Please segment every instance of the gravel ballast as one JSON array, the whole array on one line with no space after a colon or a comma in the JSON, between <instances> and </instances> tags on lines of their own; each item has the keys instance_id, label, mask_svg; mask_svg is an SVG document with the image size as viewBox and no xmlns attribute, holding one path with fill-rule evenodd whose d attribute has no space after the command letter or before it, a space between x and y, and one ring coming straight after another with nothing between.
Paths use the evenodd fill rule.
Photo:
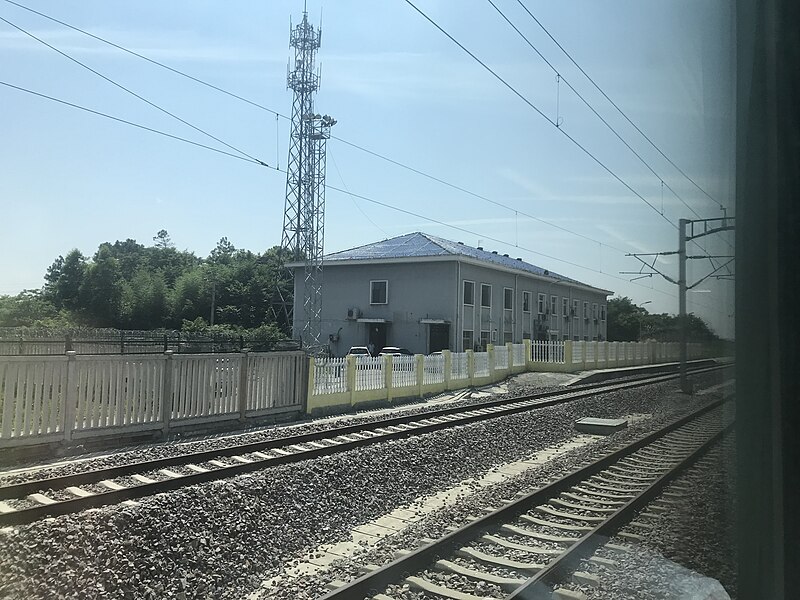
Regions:
<instances>
[{"instance_id":1,"label":"gravel ballast","mask_svg":"<svg viewBox=\"0 0 800 600\"><path fill-rule=\"evenodd\" d=\"M572 421L583 416L609 417L632 413L651 413L655 418L636 423L631 428L595 445L599 448L630 438L697 406L674 393L673 383L611 394L373 446L184 489L141 500L139 505L107 507L0 532L0 598L240 598L318 545L348 538L350 529L420 496L573 437ZM310 598L320 594L325 577L311 582L291 582L272 591L270 598L303 598L302 587L307 585ZM591 447L571 453L569 459L540 470L539 484L556 473L591 457ZM426 527L427 535L440 535L446 523L442 520ZM459 507L448 511L453 518L476 510ZM354 565L339 572L340 578L356 569ZM534 485L538 478L528 478L523 484ZM702 379L711 386L711 375ZM493 499L485 497L484 507Z\"/></svg>"}]
</instances>

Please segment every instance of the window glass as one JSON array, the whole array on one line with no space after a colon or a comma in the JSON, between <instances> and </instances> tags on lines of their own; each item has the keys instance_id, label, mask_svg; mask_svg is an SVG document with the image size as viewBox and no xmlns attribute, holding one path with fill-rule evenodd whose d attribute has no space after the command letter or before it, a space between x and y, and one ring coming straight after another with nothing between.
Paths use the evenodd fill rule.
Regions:
<instances>
[{"instance_id":1,"label":"window glass","mask_svg":"<svg viewBox=\"0 0 800 600\"><path fill-rule=\"evenodd\" d=\"M474 305L474 282L468 281L463 281L463 303L466 305Z\"/></svg>"},{"instance_id":2,"label":"window glass","mask_svg":"<svg viewBox=\"0 0 800 600\"><path fill-rule=\"evenodd\" d=\"M481 307L491 307L491 285L485 284L481 284Z\"/></svg>"},{"instance_id":3,"label":"window glass","mask_svg":"<svg viewBox=\"0 0 800 600\"><path fill-rule=\"evenodd\" d=\"M606 319L606 305L601 305L600 308L600 317L601 321L605 321Z\"/></svg>"},{"instance_id":4,"label":"window glass","mask_svg":"<svg viewBox=\"0 0 800 600\"><path fill-rule=\"evenodd\" d=\"M584 301L583 306L583 315L584 319L588 319L589 317L589 303Z\"/></svg>"},{"instance_id":5,"label":"window glass","mask_svg":"<svg viewBox=\"0 0 800 600\"><path fill-rule=\"evenodd\" d=\"M562 316L567 317L569 316L569 302L568 298L563 298L562 301Z\"/></svg>"},{"instance_id":6,"label":"window glass","mask_svg":"<svg viewBox=\"0 0 800 600\"><path fill-rule=\"evenodd\" d=\"M474 339L474 334L473 330L463 330L462 337L463 349L464 351L473 349Z\"/></svg>"},{"instance_id":7,"label":"window glass","mask_svg":"<svg viewBox=\"0 0 800 600\"><path fill-rule=\"evenodd\" d=\"M538 312L539 314L543 314L545 313L546 303L546 295L542 293L538 294Z\"/></svg>"},{"instance_id":8,"label":"window glass","mask_svg":"<svg viewBox=\"0 0 800 600\"><path fill-rule=\"evenodd\" d=\"M551 296L550 299L550 312L551 316L556 316L557 314L558 298L557 296Z\"/></svg>"},{"instance_id":9,"label":"window glass","mask_svg":"<svg viewBox=\"0 0 800 600\"><path fill-rule=\"evenodd\" d=\"M384 280L378 280L376 281L371 281L370 304L388 304L388 281Z\"/></svg>"},{"instance_id":10,"label":"window glass","mask_svg":"<svg viewBox=\"0 0 800 600\"><path fill-rule=\"evenodd\" d=\"M513 289L509 288L504 288L504 309L509 310L513 309Z\"/></svg>"},{"instance_id":11,"label":"window glass","mask_svg":"<svg viewBox=\"0 0 800 600\"><path fill-rule=\"evenodd\" d=\"M573 300L572 311L573 318L578 319L579 317L579 300Z\"/></svg>"},{"instance_id":12,"label":"window glass","mask_svg":"<svg viewBox=\"0 0 800 600\"><path fill-rule=\"evenodd\" d=\"M530 292L525 291L527 292L523 292L523 312L530 312L530 302L531 296Z\"/></svg>"}]
</instances>

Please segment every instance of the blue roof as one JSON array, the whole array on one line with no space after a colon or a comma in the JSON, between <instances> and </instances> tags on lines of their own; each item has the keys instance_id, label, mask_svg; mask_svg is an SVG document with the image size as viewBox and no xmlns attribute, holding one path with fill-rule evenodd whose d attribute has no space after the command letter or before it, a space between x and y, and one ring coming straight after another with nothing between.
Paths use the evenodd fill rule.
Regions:
<instances>
[{"instance_id":1,"label":"blue roof","mask_svg":"<svg viewBox=\"0 0 800 600\"><path fill-rule=\"evenodd\" d=\"M394 259L443 256L461 256L550 279L600 289L515 258L469 246L459 242L455 242L420 232L415 232L404 235L342 251L326 255L323 261L348 261Z\"/></svg>"}]
</instances>

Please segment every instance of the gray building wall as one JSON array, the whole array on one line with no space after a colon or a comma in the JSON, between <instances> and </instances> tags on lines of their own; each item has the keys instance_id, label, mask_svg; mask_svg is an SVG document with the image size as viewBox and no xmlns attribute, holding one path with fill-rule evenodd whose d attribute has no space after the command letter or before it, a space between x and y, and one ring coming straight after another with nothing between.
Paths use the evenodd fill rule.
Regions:
<instances>
[{"instance_id":1,"label":"gray building wall","mask_svg":"<svg viewBox=\"0 0 800 600\"><path fill-rule=\"evenodd\" d=\"M362 319L383 319L388 320L386 345L405 347L415 353L428 353L430 325L420 323L420 319L442 319L450 324L449 348L454 351L466 351L464 332L472 332L472 349L484 342L502 344L508 341L518 343L526 338L539 339L546 330L546 339L573 339L582 340L607 339L605 294L564 283L545 281L531 276L452 260L407 262L376 264L326 264L324 271L322 322L323 343L332 335L335 341L328 342L334 356L344 356L351 346L364 346L368 344L370 324L347 318L349 309L357 309ZM388 280L388 303L383 306L370 304L370 284L372 280ZM297 269L295 280L295 338L302 326L302 269ZM464 304L464 281L474 282L473 306ZM490 286L490 307L481 307L481 284ZM505 288L511 291L512 309L505 309ZM523 311L525 293L530 294L529 311ZM567 300L567 318L564 314L563 299ZM540 293L544 296L541 314L539 303ZM584 319L584 302L589 317ZM554 301L556 312L550 312ZM577 314L572 313L577 301Z\"/></svg>"},{"instance_id":2,"label":"gray building wall","mask_svg":"<svg viewBox=\"0 0 800 600\"><path fill-rule=\"evenodd\" d=\"M473 331L473 346L481 345L482 333L484 342L499 344L509 341L517 343L526 338L537 339L542 333L541 325L546 326L547 339L605 339L607 334L606 321L606 295L566 283L545 281L522 273L507 272L492 268L462 263L460 267L459 306L458 328L462 331ZM474 302L472 306L463 303L464 281L474 282ZM481 285L491 285L491 307L481 307ZM509 289L512 298L511 309L505 309L505 289ZM524 311L524 297L526 292L530 294L528 311ZM578 315L572 315L573 301L578 301ZM588 304L588 319L584 319L583 308L584 302ZM563 299L567 300L567 318L564 317ZM539 294L544 296L543 306L539 306ZM458 350L467 349L459 339ZM594 317L594 310L598 313L596 323ZM554 302L555 314L551 311Z\"/></svg>"},{"instance_id":3,"label":"gray building wall","mask_svg":"<svg viewBox=\"0 0 800 600\"><path fill-rule=\"evenodd\" d=\"M404 347L415 353L426 354L428 350L429 325L419 323L421 319L441 319L450 322L450 348L454 348L457 337L452 321L456 312L456 263L452 261L433 262L370 264L324 265L322 316L323 343L331 334L338 337L338 341L328 343L334 356L344 356L351 346L366 346L368 341L369 324L347 318L348 309L358 308L361 318L383 319L388 320L386 345ZM370 280L388 280L388 303L384 305L370 305ZM297 269L295 280L295 334L302 325L297 318L302 316L302 269Z\"/></svg>"}]
</instances>

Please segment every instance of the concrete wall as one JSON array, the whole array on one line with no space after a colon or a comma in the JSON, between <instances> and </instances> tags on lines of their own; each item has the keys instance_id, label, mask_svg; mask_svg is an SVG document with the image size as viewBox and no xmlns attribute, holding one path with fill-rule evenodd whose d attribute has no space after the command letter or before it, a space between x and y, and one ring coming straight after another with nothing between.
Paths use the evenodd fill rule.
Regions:
<instances>
[{"instance_id":1,"label":"concrete wall","mask_svg":"<svg viewBox=\"0 0 800 600\"><path fill-rule=\"evenodd\" d=\"M324 272L322 321L323 341L330 335L338 336L338 341L329 343L334 356L344 356L351 346L366 346L368 341L368 323L347 319L347 309L355 308L359 310L362 318L384 319L390 322L387 327L387 345L409 348L413 353L428 354L429 325L420 323L420 319L442 319L450 322L450 347L453 348L460 331L456 333L452 324L456 307L456 263L452 261L382 264L325 265ZM384 305L370 305L370 280L388 280L388 303ZM302 317L302 277L295 277L295 332L298 327L297 317Z\"/></svg>"}]
</instances>

